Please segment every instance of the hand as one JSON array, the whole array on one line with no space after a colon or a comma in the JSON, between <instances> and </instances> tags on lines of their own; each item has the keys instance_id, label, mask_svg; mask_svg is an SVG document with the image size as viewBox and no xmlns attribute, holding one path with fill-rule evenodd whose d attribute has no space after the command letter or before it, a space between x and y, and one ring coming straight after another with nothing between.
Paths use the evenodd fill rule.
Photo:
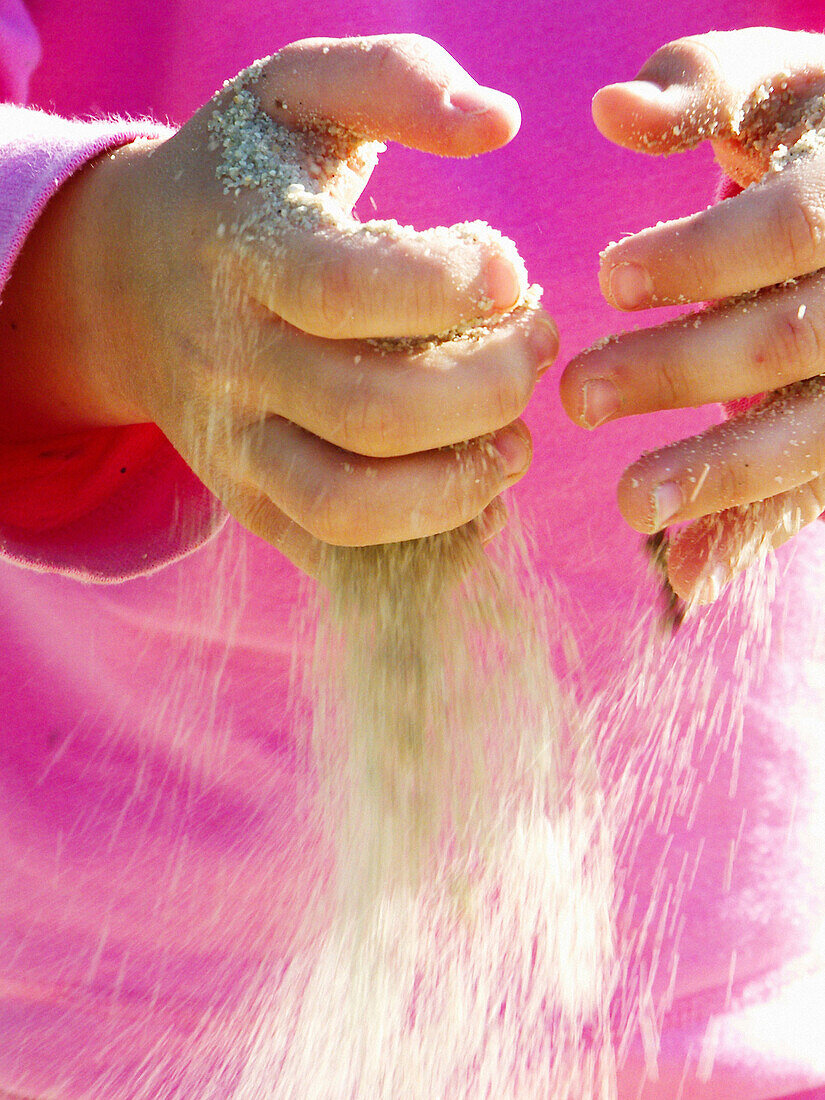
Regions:
<instances>
[{"instance_id":1,"label":"hand","mask_svg":"<svg viewBox=\"0 0 825 1100\"><path fill-rule=\"evenodd\" d=\"M604 136L626 147L649 153L671 153L711 140L719 164L745 191L704 211L644 231L610 246L603 255L599 275L603 294L617 309L636 310L675 303L714 300L719 304L656 328L628 333L578 356L564 371L560 393L569 416L587 428L630 414L771 395L748 411L693 438L650 453L626 470L618 487L620 509L631 526L644 533L692 520L671 539L667 566L671 585L680 596L700 602L713 599L732 576L759 554L784 542L825 509L825 379L825 242L825 36L756 28L730 33L713 33L672 43L654 54L634 81L600 89L593 101L593 117Z\"/></svg>"},{"instance_id":2,"label":"hand","mask_svg":"<svg viewBox=\"0 0 825 1100\"><path fill-rule=\"evenodd\" d=\"M127 146L96 164L70 187L34 242L18 288L36 284L39 243L49 258L70 239L72 258L60 291L66 301L62 339L53 341L51 363L68 347L72 361L54 375L83 381L65 382L59 406L72 424L154 421L238 520L312 572L321 542L354 545L404 540L456 527L478 515L527 470L531 453L529 434L518 418L557 347L556 327L540 310L517 308L480 336L417 348L367 341L444 332L481 316L494 319L517 304L523 278L502 240L447 231L386 235L352 219L349 210L368 180L374 161L362 139L393 139L428 152L467 157L507 143L519 127L518 107L509 97L477 85L438 45L411 35L363 40L310 40L289 46L254 73L252 91L287 136L296 167L336 215L322 224L285 223L252 237L239 226L264 223L269 215L262 192L227 187L215 141L215 119L230 107L236 89L225 88L168 141ZM332 129L346 153L319 159Z\"/></svg>"}]
</instances>

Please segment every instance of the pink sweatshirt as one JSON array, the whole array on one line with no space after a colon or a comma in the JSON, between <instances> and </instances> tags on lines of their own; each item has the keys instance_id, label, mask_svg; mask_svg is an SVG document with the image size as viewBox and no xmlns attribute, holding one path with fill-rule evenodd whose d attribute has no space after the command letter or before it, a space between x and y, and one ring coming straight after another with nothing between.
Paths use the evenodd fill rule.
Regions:
<instances>
[{"instance_id":1,"label":"pink sweatshirt","mask_svg":"<svg viewBox=\"0 0 825 1100\"><path fill-rule=\"evenodd\" d=\"M288 959L306 887L323 863L305 804L288 682L299 578L289 563L226 518L156 429L137 425L0 453L0 1093L59 1100L115 1100L151 1080L157 1098L178 1097L176 1059L185 1062L200 1021L241 1005L246 984L266 954ZM0 106L0 280L5 280L27 232L51 195L77 167L107 147L181 123L227 75L297 37L414 30L437 39L480 80L513 93L523 106L524 129L510 147L478 161L435 163L393 148L370 188L379 213L423 226L481 216L515 239L561 328L564 357L626 323L600 300L595 279L597 253L613 237L707 205L716 182L706 153L652 163L606 145L589 122L589 99L598 85L631 76L656 46L684 34L756 24L820 30L825 24L823 0L696 0L690 5L618 0L433 5L411 0L341 0L289 7L255 0L85 0L0 0L0 89L8 101L56 113ZM763 589L776 591L757 621L736 593L689 625L663 653L652 700L627 707L610 743L612 775L640 769L637 807L619 848L620 940L627 967L625 999L645 1002L620 1069L621 1098L763 1100L825 1085L825 675L823 671L825 532L816 524L780 553ZM613 491L619 472L644 449L696 430L718 414L711 410L632 419L586 434L562 415L554 382L560 367L546 375L527 415L537 444L533 471L517 488L520 509L537 535L540 570L558 589L584 659L576 689L605 708L604 693L635 674L632 626L654 603L638 539L620 520ZM672 752L654 751L675 675L685 667L699 678L682 697ZM703 694L718 703L719 725L692 726Z\"/></svg>"}]
</instances>

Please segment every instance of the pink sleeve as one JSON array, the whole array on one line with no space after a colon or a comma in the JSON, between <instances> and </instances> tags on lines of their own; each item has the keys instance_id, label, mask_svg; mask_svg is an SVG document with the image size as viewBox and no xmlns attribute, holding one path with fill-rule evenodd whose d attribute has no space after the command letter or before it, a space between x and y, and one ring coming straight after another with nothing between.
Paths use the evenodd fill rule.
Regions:
<instances>
[{"instance_id":1,"label":"pink sleeve","mask_svg":"<svg viewBox=\"0 0 825 1100\"><path fill-rule=\"evenodd\" d=\"M0 445L0 556L30 568L64 573L97 582L114 581L149 572L185 555L212 535L226 521L224 511L153 424L101 429L43 441L35 445ZM27 234L52 195L71 174L101 152L141 136L162 136L169 131L150 122L72 121L10 104L0 104L0 294ZM0 20L4 17L9 5L1 5Z\"/></svg>"},{"instance_id":2,"label":"pink sleeve","mask_svg":"<svg viewBox=\"0 0 825 1100\"><path fill-rule=\"evenodd\" d=\"M21 103L27 100L29 80L40 59L40 44L37 33L27 12L22 0L0 0L0 100Z\"/></svg>"}]
</instances>

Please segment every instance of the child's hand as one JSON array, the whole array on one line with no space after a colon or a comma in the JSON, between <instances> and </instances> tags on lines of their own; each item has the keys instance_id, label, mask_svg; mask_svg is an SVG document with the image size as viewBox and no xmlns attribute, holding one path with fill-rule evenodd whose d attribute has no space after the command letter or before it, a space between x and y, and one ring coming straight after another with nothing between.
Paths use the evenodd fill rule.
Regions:
<instances>
[{"instance_id":1,"label":"child's hand","mask_svg":"<svg viewBox=\"0 0 825 1100\"><path fill-rule=\"evenodd\" d=\"M825 258L825 36L756 28L680 40L656 52L634 81L600 89L593 102L593 116L602 133L615 142L643 152L670 153L710 140L723 169L746 191L695 215L651 228L610 246L602 256L600 282L607 300L625 311L683 302L719 301L718 306L657 328L624 334L605 346L582 353L564 370L561 397L571 419L591 428L611 419L655 410L735 401L790 386L757 409L695 437L647 455L624 472L619 487L619 505L627 521L640 532L655 532L670 523L708 517L681 530L671 542L668 569L673 588L682 596L708 600L757 552L780 545L825 509L825 378Z\"/></svg>"},{"instance_id":2,"label":"child's hand","mask_svg":"<svg viewBox=\"0 0 825 1100\"><path fill-rule=\"evenodd\" d=\"M389 236L367 231L348 216L375 163L357 153L339 163L315 165L318 143L333 125L369 139L391 139L429 152L468 157L510 141L519 126L518 106L509 97L476 84L438 45L413 35L377 39L297 42L268 61L253 88L262 107L295 137L289 140L340 214L339 225L290 224L251 243L237 227L257 217L255 189L227 190L216 174L221 155L208 124L233 92L226 89L167 141L125 147L84 173L64 203L64 221L87 252L82 286L65 288L73 311L65 341L81 366L84 389L65 398L63 406L79 408L87 395L95 422L155 421L201 478L243 524L311 571L321 541L349 545L403 540L457 527L485 510L530 464L529 432L519 419L538 377L557 352L556 327L540 310L517 309L485 336L411 351L376 346L367 340L431 334L512 308L521 293L520 275L504 245L450 234ZM456 451L446 445L473 440Z\"/></svg>"}]
</instances>

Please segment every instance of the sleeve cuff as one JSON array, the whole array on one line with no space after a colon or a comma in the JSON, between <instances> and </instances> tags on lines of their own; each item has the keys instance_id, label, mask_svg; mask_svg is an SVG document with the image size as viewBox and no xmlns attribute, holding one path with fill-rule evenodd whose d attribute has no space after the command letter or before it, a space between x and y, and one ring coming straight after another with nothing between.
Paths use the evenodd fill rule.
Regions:
<instances>
[{"instance_id":1,"label":"sleeve cuff","mask_svg":"<svg viewBox=\"0 0 825 1100\"><path fill-rule=\"evenodd\" d=\"M114 582L149 573L189 553L216 532L227 521L225 512L155 425L145 424L119 428L104 428L24 445L0 445L0 557L25 567L62 573L91 582ZM172 131L151 122L68 120L39 111L1 104L0 117L0 293L29 232L55 191L76 171L101 153L141 137L166 137Z\"/></svg>"},{"instance_id":2,"label":"sleeve cuff","mask_svg":"<svg viewBox=\"0 0 825 1100\"><path fill-rule=\"evenodd\" d=\"M146 424L72 434L43 443L0 449L0 555L10 562L39 571L57 572L96 583L117 582L154 571L190 553L217 532L228 518L218 500L204 487L156 426Z\"/></svg>"}]
</instances>

